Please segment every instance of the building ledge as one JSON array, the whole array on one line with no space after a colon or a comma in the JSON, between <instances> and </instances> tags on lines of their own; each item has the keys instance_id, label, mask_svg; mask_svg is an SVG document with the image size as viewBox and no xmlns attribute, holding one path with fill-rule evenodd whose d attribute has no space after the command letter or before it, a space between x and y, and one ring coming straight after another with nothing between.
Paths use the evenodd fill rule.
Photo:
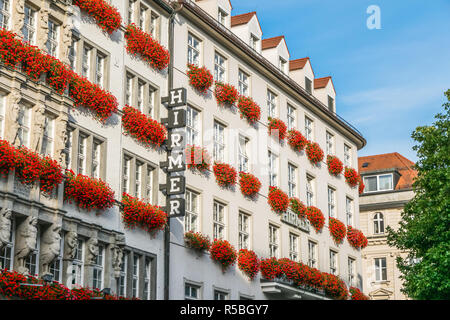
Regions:
<instances>
[{"instance_id":1,"label":"building ledge","mask_svg":"<svg viewBox=\"0 0 450 320\"><path fill-rule=\"evenodd\" d=\"M313 289L301 288L294 286L292 282L281 279L268 280L262 279L260 280L262 292L268 296L273 299L298 300L332 300L329 298L327 298L323 292Z\"/></svg>"}]
</instances>

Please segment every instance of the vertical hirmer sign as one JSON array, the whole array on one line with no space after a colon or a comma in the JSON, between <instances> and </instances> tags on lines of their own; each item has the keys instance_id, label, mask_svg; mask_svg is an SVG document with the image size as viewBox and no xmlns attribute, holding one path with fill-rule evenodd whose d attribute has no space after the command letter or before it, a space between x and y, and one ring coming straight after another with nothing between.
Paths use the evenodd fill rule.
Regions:
<instances>
[{"instance_id":1,"label":"vertical hirmer sign","mask_svg":"<svg viewBox=\"0 0 450 320\"><path fill-rule=\"evenodd\" d=\"M183 217L185 214L185 201L184 197L186 184L184 174L186 168L184 156L185 142L186 112L185 107L187 103L187 93L185 88L177 88L169 91L169 96L166 100L168 109L168 118L161 120L165 123L168 130L168 138L166 142L167 156L167 161L160 163L160 167L166 172L166 183L159 186L159 188L166 196L166 205L165 210L169 218L178 217Z\"/></svg>"}]
</instances>

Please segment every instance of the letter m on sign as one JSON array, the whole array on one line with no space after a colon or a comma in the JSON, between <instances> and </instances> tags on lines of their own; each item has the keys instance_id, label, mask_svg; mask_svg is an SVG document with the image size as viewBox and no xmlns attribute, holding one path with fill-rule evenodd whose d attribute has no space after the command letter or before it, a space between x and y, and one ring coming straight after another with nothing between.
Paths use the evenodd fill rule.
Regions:
<instances>
[{"instance_id":1,"label":"letter m on sign","mask_svg":"<svg viewBox=\"0 0 450 320\"><path fill-rule=\"evenodd\" d=\"M168 107L174 107L186 105L187 101L187 92L185 88L180 88L176 89L173 89L169 91L169 100Z\"/></svg>"}]
</instances>

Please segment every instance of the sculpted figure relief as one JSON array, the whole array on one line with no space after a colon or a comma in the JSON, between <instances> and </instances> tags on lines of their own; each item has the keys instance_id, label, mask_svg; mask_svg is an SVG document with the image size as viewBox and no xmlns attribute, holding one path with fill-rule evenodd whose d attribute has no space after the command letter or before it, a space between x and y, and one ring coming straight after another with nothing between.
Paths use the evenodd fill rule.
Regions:
<instances>
[{"instance_id":1,"label":"sculpted figure relief","mask_svg":"<svg viewBox=\"0 0 450 320\"><path fill-rule=\"evenodd\" d=\"M98 255L99 251L98 246L98 240L95 238L90 238L87 243L87 254L86 263L90 264L94 264Z\"/></svg>"},{"instance_id":2,"label":"sculpted figure relief","mask_svg":"<svg viewBox=\"0 0 450 320\"><path fill-rule=\"evenodd\" d=\"M52 224L45 232L42 236L40 251L40 255L41 275L50 274L49 268L51 264L60 253L61 245L61 225L56 224Z\"/></svg>"},{"instance_id":3,"label":"sculpted figure relief","mask_svg":"<svg viewBox=\"0 0 450 320\"><path fill-rule=\"evenodd\" d=\"M64 259L71 260L75 258L78 242L78 236L76 232L74 231L70 231L66 234L65 238L64 255Z\"/></svg>"},{"instance_id":4,"label":"sculpted figure relief","mask_svg":"<svg viewBox=\"0 0 450 320\"><path fill-rule=\"evenodd\" d=\"M16 269L19 273L26 274L30 272L25 266L25 261L28 256L34 251L36 247L37 237L37 224L38 220L37 217L29 216L24 222L20 224L17 231L19 236L16 242L16 254L15 254L18 267Z\"/></svg>"},{"instance_id":5,"label":"sculpted figure relief","mask_svg":"<svg viewBox=\"0 0 450 320\"><path fill-rule=\"evenodd\" d=\"M35 114L33 130L34 143L33 144L33 150L36 152L40 152L42 147L42 143L44 130L45 126L45 105L40 105Z\"/></svg>"},{"instance_id":6,"label":"sculpted figure relief","mask_svg":"<svg viewBox=\"0 0 450 320\"><path fill-rule=\"evenodd\" d=\"M20 104L21 96L18 91L13 91L10 95L10 99L9 104L10 102L11 107L6 113L8 120L7 132L9 132L7 140L11 142L15 146L19 146L20 142L18 136L18 131L20 126L19 122L20 108L19 102Z\"/></svg>"},{"instance_id":7,"label":"sculpted figure relief","mask_svg":"<svg viewBox=\"0 0 450 320\"><path fill-rule=\"evenodd\" d=\"M9 244L11 233L11 227L12 223L11 220L12 210L8 208L2 208L0 212L0 251L8 242Z\"/></svg>"},{"instance_id":8,"label":"sculpted figure relief","mask_svg":"<svg viewBox=\"0 0 450 320\"><path fill-rule=\"evenodd\" d=\"M60 164L64 170L66 167L66 155L65 148L67 141L68 138L67 133L67 116L61 116L56 125L56 135L55 145L56 155Z\"/></svg>"},{"instance_id":9,"label":"sculpted figure relief","mask_svg":"<svg viewBox=\"0 0 450 320\"><path fill-rule=\"evenodd\" d=\"M123 261L123 250L120 246L116 245L112 248L113 258L112 256L112 264L114 272L114 277L116 278L120 277L121 268Z\"/></svg>"},{"instance_id":10,"label":"sculpted figure relief","mask_svg":"<svg viewBox=\"0 0 450 320\"><path fill-rule=\"evenodd\" d=\"M16 0L15 3L15 7L14 5L17 14L15 16L15 20L13 30L16 33L20 33L23 26L24 20L24 8L25 0Z\"/></svg>"},{"instance_id":11,"label":"sculpted figure relief","mask_svg":"<svg viewBox=\"0 0 450 320\"><path fill-rule=\"evenodd\" d=\"M47 37L48 33L48 20L49 10L47 7L46 3L44 1L44 5L41 8L39 16L39 23L38 21L39 28L43 31L38 33L38 39L37 41L39 49L44 50L46 50Z\"/></svg>"}]
</instances>

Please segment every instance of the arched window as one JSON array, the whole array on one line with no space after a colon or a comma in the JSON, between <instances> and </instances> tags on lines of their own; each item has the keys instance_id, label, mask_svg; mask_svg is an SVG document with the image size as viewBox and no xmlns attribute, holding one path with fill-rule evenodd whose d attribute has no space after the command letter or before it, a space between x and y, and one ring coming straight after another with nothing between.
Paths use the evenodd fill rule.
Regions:
<instances>
[{"instance_id":1,"label":"arched window","mask_svg":"<svg viewBox=\"0 0 450 320\"><path fill-rule=\"evenodd\" d=\"M382 213L378 212L377 212L374 217L374 234L379 234L384 233L384 218Z\"/></svg>"}]
</instances>

